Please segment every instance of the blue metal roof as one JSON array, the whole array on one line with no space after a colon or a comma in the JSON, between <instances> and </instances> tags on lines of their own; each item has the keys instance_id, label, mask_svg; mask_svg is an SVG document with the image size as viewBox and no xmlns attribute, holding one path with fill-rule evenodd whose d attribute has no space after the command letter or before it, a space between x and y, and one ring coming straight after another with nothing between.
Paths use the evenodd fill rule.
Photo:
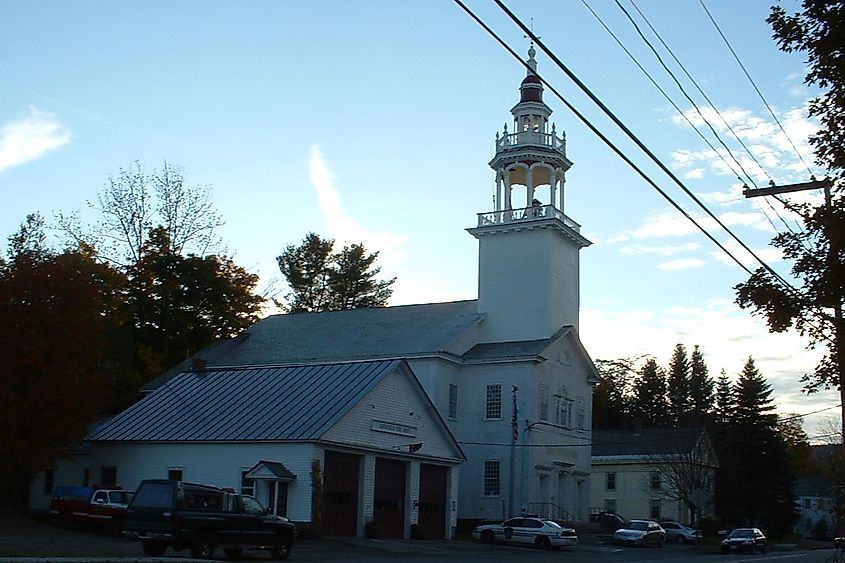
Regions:
<instances>
[{"instance_id":1,"label":"blue metal roof","mask_svg":"<svg viewBox=\"0 0 845 563\"><path fill-rule=\"evenodd\" d=\"M258 368L214 369L202 372L184 372L169 381L89 435L88 441L290 441L318 439L372 389L385 376L397 370L405 362L393 359L370 361Z\"/></svg>"}]
</instances>

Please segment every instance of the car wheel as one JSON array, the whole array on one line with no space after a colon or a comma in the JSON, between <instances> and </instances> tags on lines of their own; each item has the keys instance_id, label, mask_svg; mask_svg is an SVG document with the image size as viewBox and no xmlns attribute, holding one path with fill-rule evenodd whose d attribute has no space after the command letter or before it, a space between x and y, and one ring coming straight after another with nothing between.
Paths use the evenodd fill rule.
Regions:
<instances>
[{"instance_id":1,"label":"car wheel","mask_svg":"<svg viewBox=\"0 0 845 563\"><path fill-rule=\"evenodd\" d=\"M535 545L541 549L546 550L550 548L550 541L548 537L544 536L538 536L535 540Z\"/></svg>"},{"instance_id":2,"label":"car wheel","mask_svg":"<svg viewBox=\"0 0 845 563\"><path fill-rule=\"evenodd\" d=\"M723 554L727 554L729 550L725 547L722 547L721 549L721 553Z\"/></svg>"},{"instance_id":3,"label":"car wheel","mask_svg":"<svg viewBox=\"0 0 845 563\"><path fill-rule=\"evenodd\" d=\"M749 550L750 554L754 554L755 552L755 547L752 543Z\"/></svg>"},{"instance_id":4,"label":"car wheel","mask_svg":"<svg viewBox=\"0 0 845 563\"><path fill-rule=\"evenodd\" d=\"M481 541L484 543L490 544L494 543L495 539L495 537L494 533L490 530L484 530L481 535Z\"/></svg>"},{"instance_id":5,"label":"car wheel","mask_svg":"<svg viewBox=\"0 0 845 563\"><path fill-rule=\"evenodd\" d=\"M683 535L679 535L676 540L678 544L684 544L686 540L684 536Z\"/></svg>"},{"instance_id":6,"label":"car wheel","mask_svg":"<svg viewBox=\"0 0 845 563\"><path fill-rule=\"evenodd\" d=\"M287 560L290 554L291 544L291 538L285 535L280 534L277 538L275 547L271 551L272 559L281 560Z\"/></svg>"},{"instance_id":7,"label":"car wheel","mask_svg":"<svg viewBox=\"0 0 845 563\"><path fill-rule=\"evenodd\" d=\"M224 553L228 559L236 559L242 555L244 549L236 548L227 548L229 549L224 549Z\"/></svg>"},{"instance_id":8,"label":"car wheel","mask_svg":"<svg viewBox=\"0 0 845 563\"><path fill-rule=\"evenodd\" d=\"M212 559L214 554L215 548L213 536L206 533L200 533L196 539L194 544L191 548L191 554L194 559Z\"/></svg>"},{"instance_id":9,"label":"car wheel","mask_svg":"<svg viewBox=\"0 0 845 563\"><path fill-rule=\"evenodd\" d=\"M167 545L159 542L149 541L144 541L142 545L143 550L144 554L149 556L156 557L160 557L166 552Z\"/></svg>"}]
</instances>

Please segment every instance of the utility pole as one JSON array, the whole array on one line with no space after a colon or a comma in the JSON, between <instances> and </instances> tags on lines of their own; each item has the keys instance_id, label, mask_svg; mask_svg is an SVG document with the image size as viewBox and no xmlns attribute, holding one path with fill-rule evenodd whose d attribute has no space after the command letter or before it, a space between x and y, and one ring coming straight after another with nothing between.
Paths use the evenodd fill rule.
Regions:
<instances>
[{"instance_id":1,"label":"utility pole","mask_svg":"<svg viewBox=\"0 0 845 563\"><path fill-rule=\"evenodd\" d=\"M513 402L512 411L511 436L510 457L509 480L509 495L508 518L514 517L514 502L515 480L515 460L516 442L519 434L518 423L517 393L518 388L515 384L512 388L512 398Z\"/></svg>"},{"instance_id":2,"label":"utility pole","mask_svg":"<svg viewBox=\"0 0 845 563\"><path fill-rule=\"evenodd\" d=\"M839 373L840 413L842 447L845 448L845 325L843 325L843 317L842 304L841 300L834 305L834 332L836 359ZM824 206L830 208L832 204L831 190L832 182L829 177L819 181L812 177L811 181L780 186L771 185L764 188L750 188L746 187L743 191L743 195L747 198L818 189L824 189ZM830 253L835 257L839 249L834 248L835 237L826 234L831 246Z\"/></svg>"}]
</instances>

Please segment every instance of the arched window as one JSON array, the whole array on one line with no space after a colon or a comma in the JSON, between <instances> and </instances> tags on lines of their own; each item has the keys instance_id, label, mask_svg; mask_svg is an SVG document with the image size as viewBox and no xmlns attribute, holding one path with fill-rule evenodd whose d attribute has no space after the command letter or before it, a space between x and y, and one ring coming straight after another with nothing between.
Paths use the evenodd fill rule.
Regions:
<instances>
[{"instance_id":1,"label":"arched window","mask_svg":"<svg viewBox=\"0 0 845 563\"><path fill-rule=\"evenodd\" d=\"M566 386L561 386L555 398L556 400L556 410L555 423L560 426L568 428L571 428L572 424L572 405L573 401L569 396Z\"/></svg>"}]
</instances>

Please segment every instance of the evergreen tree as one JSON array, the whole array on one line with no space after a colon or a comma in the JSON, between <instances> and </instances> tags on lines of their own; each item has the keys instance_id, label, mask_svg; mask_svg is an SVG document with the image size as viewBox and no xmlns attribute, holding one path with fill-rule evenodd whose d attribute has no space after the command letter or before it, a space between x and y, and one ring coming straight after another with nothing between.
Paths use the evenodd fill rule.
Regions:
<instances>
[{"instance_id":1,"label":"evergreen tree","mask_svg":"<svg viewBox=\"0 0 845 563\"><path fill-rule=\"evenodd\" d=\"M669 424L676 426L680 425L689 411L691 403L690 392L690 363L684 345L679 343L676 346L670 361L667 380L668 398Z\"/></svg>"},{"instance_id":2,"label":"evergreen tree","mask_svg":"<svg viewBox=\"0 0 845 563\"><path fill-rule=\"evenodd\" d=\"M715 401L716 405L715 414L715 420L717 423L726 424L730 422L734 407L733 399L734 395L733 388L729 379L723 368L716 384L716 394Z\"/></svg>"},{"instance_id":3,"label":"evergreen tree","mask_svg":"<svg viewBox=\"0 0 845 563\"><path fill-rule=\"evenodd\" d=\"M691 421L693 425L698 425L704 422L705 416L712 412L714 404L714 389L715 385L713 379L709 376L707 367L698 345L696 345L691 355L690 364L690 408L693 420Z\"/></svg>"},{"instance_id":4,"label":"evergreen tree","mask_svg":"<svg viewBox=\"0 0 845 563\"><path fill-rule=\"evenodd\" d=\"M288 245L283 253L277 257L277 263L291 290L284 303L276 302L279 306L292 313L348 310L352 309L385 306L391 294L395 279L379 280L375 278L380 272L380 267L374 266L379 252L368 253L362 243L350 245L335 253L333 239L325 239L314 233L308 233L299 246Z\"/></svg>"},{"instance_id":5,"label":"evergreen tree","mask_svg":"<svg viewBox=\"0 0 845 563\"><path fill-rule=\"evenodd\" d=\"M776 427L777 418L773 413L775 408L771 398L771 388L749 357L733 389L734 408L730 416L730 424L726 426L720 436L717 453L721 464L717 474L717 509L721 517L727 521L740 522L765 528L775 537L789 532L797 517L793 487L794 474L787 445Z\"/></svg>"},{"instance_id":6,"label":"evergreen tree","mask_svg":"<svg viewBox=\"0 0 845 563\"><path fill-rule=\"evenodd\" d=\"M631 416L641 421L644 426L661 426L667 423L667 416L666 379L664 373L653 358L649 358L641 369L639 375L634 384L630 407Z\"/></svg>"},{"instance_id":7,"label":"evergreen tree","mask_svg":"<svg viewBox=\"0 0 845 563\"><path fill-rule=\"evenodd\" d=\"M600 430L615 430L625 428L630 417L628 391L635 373L634 363L637 359L624 358L616 360L596 360L595 364L599 373L599 380L593 391L593 429Z\"/></svg>"},{"instance_id":8,"label":"evergreen tree","mask_svg":"<svg viewBox=\"0 0 845 563\"><path fill-rule=\"evenodd\" d=\"M772 391L771 387L757 369L754 363L753 358L749 357L734 387L734 407L731 422L736 425L755 429L760 428L773 429L778 418L774 414L775 406L772 402L771 395Z\"/></svg>"}]
</instances>

